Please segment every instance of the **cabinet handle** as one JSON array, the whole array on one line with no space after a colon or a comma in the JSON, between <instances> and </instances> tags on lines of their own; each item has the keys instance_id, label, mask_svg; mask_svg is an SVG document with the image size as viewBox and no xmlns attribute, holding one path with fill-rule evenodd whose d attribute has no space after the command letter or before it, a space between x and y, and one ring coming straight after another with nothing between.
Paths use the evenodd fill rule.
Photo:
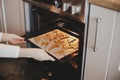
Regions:
<instances>
[{"instance_id":1,"label":"cabinet handle","mask_svg":"<svg viewBox=\"0 0 120 80\"><path fill-rule=\"evenodd\" d=\"M98 45L97 42L98 44L97 38L98 40L98 30L101 20L101 18L97 18L96 21L96 26L95 39L94 47L94 51L95 53L98 49Z\"/></svg>"}]
</instances>

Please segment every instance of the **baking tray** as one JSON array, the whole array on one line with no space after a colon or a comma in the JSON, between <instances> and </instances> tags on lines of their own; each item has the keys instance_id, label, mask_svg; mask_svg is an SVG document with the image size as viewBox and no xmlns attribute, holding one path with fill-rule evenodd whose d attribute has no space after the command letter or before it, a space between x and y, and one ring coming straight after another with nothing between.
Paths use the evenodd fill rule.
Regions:
<instances>
[{"instance_id":1,"label":"baking tray","mask_svg":"<svg viewBox=\"0 0 120 80\"><path fill-rule=\"evenodd\" d=\"M51 55L57 59L60 60L65 57L71 54L76 52L77 51L78 51L79 44L79 40L78 38L67 33L63 31L58 29L55 29L51 31L37 36L35 36L29 39L30 43L31 42L37 46L43 49Z\"/></svg>"}]
</instances>

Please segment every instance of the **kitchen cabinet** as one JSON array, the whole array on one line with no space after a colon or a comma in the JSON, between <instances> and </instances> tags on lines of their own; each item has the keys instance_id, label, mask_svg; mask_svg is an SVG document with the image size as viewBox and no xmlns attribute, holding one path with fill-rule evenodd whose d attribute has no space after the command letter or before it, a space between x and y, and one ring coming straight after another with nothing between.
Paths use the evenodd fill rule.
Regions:
<instances>
[{"instance_id":1,"label":"kitchen cabinet","mask_svg":"<svg viewBox=\"0 0 120 80\"><path fill-rule=\"evenodd\" d=\"M89 19L88 28L88 37L87 41L86 56L85 69L84 80L106 80L108 71L109 61L111 52L112 44L114 33L115 26L116 20L116 11L101 7L91 4L90 7Z\"/></svg>"},{"instance_id":2,"label":"kitchen cabinet","mask_svg":"<svg viewBox=\"0 0 120 80\"><path fill-rule=\"evenodd\" d=\"M9 33L13 33L19 35L20 35L20 36L25 34L25 30L24 15L23 0L3 0L4 1L4 5L6 20L7 32ZM1 26L1 31L5 32L4 31L3 24L3 19L2 15L3 17L2 10L3 9L2 6L0 6L0 14L1 12L0 16ZM2 0L1 0L0 1L0 5L2 5Z\"/></svg>"},{"instance_id":3,"label":"kitchen cabinet","mask_svg":"<svg viewBox=\"0 0 120 80\"><path fill-rule=\"evenodd\" d=\"M107 79L108 80L120 80L120 12L117 12L116 19L115 27L114 32L113 42L112 45L111 52L110 55L111 53L110 57L108 70Z\"/></svg>"},{"instance_id":4,"label":"kitchen cabinet","mask_svg":"<svg viewBox=\"0 0 120 80\"><path fill-rule=\"evenodd\" d=\"M0 1L0 31L4 31L3 24L3 22L2 17L3 19L2 14L2 5L1 0Z\"/></svg>"}]
</instances>

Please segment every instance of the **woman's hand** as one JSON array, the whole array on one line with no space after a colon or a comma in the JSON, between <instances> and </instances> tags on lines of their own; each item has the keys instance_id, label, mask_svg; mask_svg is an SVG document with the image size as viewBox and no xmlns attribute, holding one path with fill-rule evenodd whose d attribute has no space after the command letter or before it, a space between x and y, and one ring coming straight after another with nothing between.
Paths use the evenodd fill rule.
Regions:
<instances>
[{"instance_id":1,"label":"woman's hand","mask_svg":"<svg viewBox=\"0 0 120 80\"><path fill-rule=\"evenodd\" d=\"M7 41L13 44L17 44L25 42L24 40L25 39L17 35L13 34L3 33L2 37L2 41Z\"/></svg>"},{"instance_id":2,"label":"woman's hand","mask_svg":"<svg viewBox=\"0 0 120 80\"><path fill-rule=\"evenodd\" d=\"M43 61L47 60L48 62L48 60L55 61L55 59L46 53L43 49L35 48L22 48L20 49L20 53L19 57L33 58L34 59L39 61Z\"/></svg>"}]
</instances>

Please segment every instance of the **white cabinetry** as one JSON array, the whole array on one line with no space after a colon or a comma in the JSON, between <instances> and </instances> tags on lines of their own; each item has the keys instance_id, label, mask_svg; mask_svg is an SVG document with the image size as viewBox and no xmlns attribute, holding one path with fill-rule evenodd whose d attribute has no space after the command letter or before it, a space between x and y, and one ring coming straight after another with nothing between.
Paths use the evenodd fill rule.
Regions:
<instances>
[{"instance_id":1,"label":"white cabinetry","mask_svg":"<svg viewBox=\"0 0 120 80\"><path fill-rule=\"evenodd\" d=\"M97 6L93 5L90 5L90 16L89 14L88 34L87 47L86 56L85 69L84 80L106 80L107 75L108 65L109 62L111 49L113 37L115 25L116 15L116 11L111 10Z\"/></svg>"},{"instance_id":2,"label":"white cabinetry","mask_svg":"<svg viewBox=\"0 0 120 80\"><path fill-rule=\"evenodd\" d=\"M25 29L24 16L23 1L24 0L3 0L4 2L5 12L6 20L7 32L9 33L13 33L18 35L22 35L25 34ZM0 5L3 4L1 2L1 0L0 0ZM2 7L0 6L1 7L0 9L2 13ZM3 21L2 20L4 19L1 19L2 23ZM0 15L1 17L2 15L3 14ZM1 29L3 29L2 27ZM3 25L2 26L3 28Z\"/></svg>"},{"instance_id":3,"label":"white cabinetry","mask_svg":"<svg viewBox=\"0 0 120 80\"><path fill-rule=\"evenodd\" d=\"M117 12L116 21L114 34L113 41L112 45L110 58L108 70L107 80L120 80L120 12Z\"/></svg>"}]
</instances>

